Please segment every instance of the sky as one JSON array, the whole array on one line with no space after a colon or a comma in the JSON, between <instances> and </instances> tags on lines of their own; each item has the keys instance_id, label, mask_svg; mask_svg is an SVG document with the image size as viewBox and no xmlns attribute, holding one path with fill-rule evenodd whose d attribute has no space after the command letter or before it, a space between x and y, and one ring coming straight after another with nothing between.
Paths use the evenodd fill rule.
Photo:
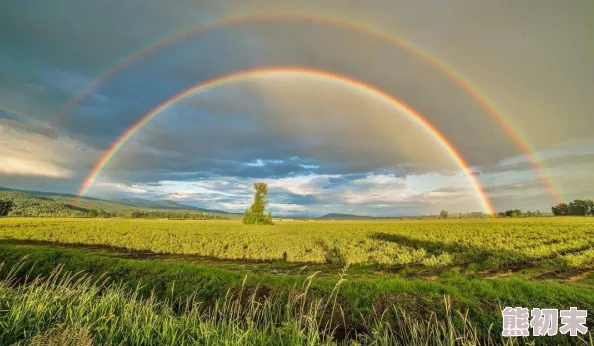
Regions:
<instances>
[{"instance_id":1,"label":"sky","mask_svg":"<svg viewBox=\"0 0 594 346\"><path fill-rule=\"evenodd\" d=\"M592 174L594 167L594 21L594 2L587 0L564 2L554 0L498 1L455 0L388 1L319 1L245 0L203 1L109 0L92 2L69 0L10 0L0 3L0 186L21 189L76 193L105 151L132 125L163 102L193 86L224 75L257 68L300 67L357 80L407 104L426 119L462 156L497 211L515 208L546 211L560 200L594 198ZM206 88L168 106L126 141L92 183L87 196L111 199L134 197L153 200L166 199L193 206L240 212L249 206L253 194L252 183L262 181L269 184L269 209L281 215L318 215L336 213L387 216L438 214L442 208L452 212L485 211L478 194L468 175L439 141L404 110L359 86L305 73L284 73L277 75L256 74ZM399 45L373 35L374 31L416 46L472 83L474 90L497 107L530 144L528 154L469 90L431 63ZM105 73L130 56L148 47L155 47L106 77ZM207 28L160 45L164 38L200 26ZM334 18L332 22L308 18Z\"/></svg>"}]
</instances>

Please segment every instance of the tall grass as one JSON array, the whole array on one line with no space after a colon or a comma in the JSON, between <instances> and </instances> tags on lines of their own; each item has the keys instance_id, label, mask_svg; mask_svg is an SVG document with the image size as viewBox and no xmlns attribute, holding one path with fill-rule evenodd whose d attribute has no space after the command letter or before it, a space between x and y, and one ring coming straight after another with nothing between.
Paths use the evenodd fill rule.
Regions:
<instances>
[{"instance_id":1,"label":"tall grass","mask_svg":"<svg viewBox=\"0 0 594 346\"><path fill-rule=\"evenodd\" d=\"M459 314L463 325L455 326L450 301L446 296L443 301L448 317L441 321L434 314L427 322L411 318L403 310L396 307L361 317L365 327L362 331L347 330L344 314L336 298L346 274L346 268L331 294L324 299L315 299L308 293L315 274L307 278L301 287L297 287L287 297L267 296L255 289L248 292L244 285L237 293L229 291L226 297L208 305L191 297L182 301L157 299L154 295L143 298L139 293L139 287L132 289L117 283L110 283L105 276L93 277L80 273L65 272L59 267L45 277L17 279L16 273L23 269L21 264L10 269L6 279L0 281L0 345L218 345L334 345L339 344L362 345L509 345L524 343L526 340L480 339L477 332L465 314ZM579 340L583 344L593 345L591 340Z\"/></svg>"}]
</instances>

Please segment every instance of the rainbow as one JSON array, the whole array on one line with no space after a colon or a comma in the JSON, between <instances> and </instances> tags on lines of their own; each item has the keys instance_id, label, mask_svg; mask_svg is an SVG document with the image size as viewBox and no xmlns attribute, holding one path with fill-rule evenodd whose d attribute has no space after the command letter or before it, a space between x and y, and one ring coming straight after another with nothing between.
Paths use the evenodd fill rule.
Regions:
<instances>
[{"instance_id":1,"label":"rainbow","mask_svg":"<svg viewBox=\"0 0 594 346\"><path fill-rule=\"evenodd\" d=\"M120 71L142 58L172 43L192 35L199 34L209 30L253 22L270 21L296 21L315 22L339 27L364 33L399 47L409 53L418 57L453 80L457 85L474 98L503 129L507 135L528 159L532 167L538 175L539 179L557 202L564 201L563 194L551 177L535 152L535 148L523 132L501 108L465 76L431 53L403 38L385 33L378 29L351 21L347 21L335 18L304 14L266 14L234 17L212 23L191 27L165 37L152 44L125 57L109 68L61 108L56 119L60 119L71 112L83 99Z\"/></svg>"},{"instance_id":2,"label":"rainbow","mask_svg":"<svg viewBox=\"0 0 594 346\"><path fill-rule=\"evenodd\" d=\"M471 171L467 162L448 140L430 123L421 115L409 106L381 90L357 80L325 71L295 67L273 67L271 68L261 68L246 70L225 75L200 83L183 91L163 102L158 106L146 114L124 132L108 149L97 162L80 187L78 193L80 197L84 196L101 172L127 141L146 124L170 106L193 94L229 83L235 82L257 76L276 76L287 77L304 76L312 78L322 79L350 86L377 98L403 111L416 123L430 134L456 162L468 177L480 200L486 213L494 213L494 209L480 182Z\"/></svg>"}]
</instances>

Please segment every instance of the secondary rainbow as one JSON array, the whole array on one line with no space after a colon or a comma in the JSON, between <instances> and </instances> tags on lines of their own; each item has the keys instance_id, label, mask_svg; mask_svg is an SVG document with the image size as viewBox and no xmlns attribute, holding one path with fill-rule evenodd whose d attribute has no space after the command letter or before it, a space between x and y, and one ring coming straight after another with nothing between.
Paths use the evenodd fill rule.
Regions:
<instances>
[{"instance_id":1,"label":"secondary rainbow","mask_svg":"<svg viewBox=\"0 0 594 346\"><path fill-rule=\"evenodd\" d=\"M401 37L386 33L376 28L350 20L307 14L296 14L276 13L273 14L238 16L211 23L190 27L167 36L125 57L109 68L61 108L57 117L58 120L67 114L87 96L120 71L142 58L172 43L192 35L196 35L210 30L252 22L275 21L296 21L315 22L339 27L364 33L399 47L407 52L416 56L448 76L460 87L475 99L502 128L508 136L527 158L529 162L543 184L557 203L564 200L563 194L548 172L546 168L537 155L534 147L524 133L500 107L464 75L445 62L421 47Z\"/></svg>"},{"instance_id":2,"label":"secondary rainbow","mask_svg":"<svg viewBox=\"0 0 594 346\"><path fill-rule=\"evenodd\" d=\"M130 127L115 141L111 145L98 161L83 182L78 191L79 196L84 196L102 171L113 157L132 136L146 124L167 108L189 96L218 86L258 76L279 76L288 77L303 76L327 80L350 86L367 93L388 103L404 112L415 122L424 129L446 150L468 177L486 213L493 213L494 209L480 182L471 171L468 164L462 156L448 140L430 123L421 115L405 103L374 87L352 78L320 70L296 67L273 67L247 70L224 75L198 84L181 92L165 101L151 111L146 114Z\"/></svg>"}]
</instances>

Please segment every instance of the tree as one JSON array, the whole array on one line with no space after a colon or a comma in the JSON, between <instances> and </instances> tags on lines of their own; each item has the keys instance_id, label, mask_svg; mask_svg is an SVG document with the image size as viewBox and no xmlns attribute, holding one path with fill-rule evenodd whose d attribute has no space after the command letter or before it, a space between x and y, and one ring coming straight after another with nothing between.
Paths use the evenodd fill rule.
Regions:
<instances>
[{"instance_id":1,"label":"tree","mask_svg":"<svg viewBox=\"0 0 594 346\"><path fill-rule=\"evenodd\" d=\"M509 210L505 211L504 216L507 217L522 217L523 214L521 210L519 209L512 209L514 210Z\"/></svg>"},{"instance_id":2,"label":"tree","mask_svg":"<svg viewBox=\"0 0 594 346\"><path fill-rule=\"evenodd\" d=\"M586 201L582 200L575 200L572 202L570 202L568 206L569 210L569 215L580 216L585 216L587 213L589 208L587 205Z\"/></svg>"},{"instance_id":3,"label":"tree","mask_svg":"<svg viewBox=\"0 0 594 346\"><path fill-rule=\"evenodd\" d=\"M272 214L269 212L265 217L264 212L268 202L266 198L268 193L268 187L266 183L255 183L253 184L255 191L254 200L251 206L245 212L243 218L243 224L272 224Z\"/></svg>"},{"instance_id":4,"label":"tree","mask_svg":"<svg viewBox=\"0 0 594 346\"><path fill-rule=\"evenodd\" d=\"M594 200L588 199L589 200L585 200L585 204L587 209L587 213L585 214L589 215L594 216Z\"/></svg>"},{"instance_id":5,"label":"tree","mask_svg":"<svg viewBox=\"0 0 594 346\"><path fill-rule=\"evenodd\" d=\"M9 214L13 207L13 202L9 200L7 201L0 200L0 216L6 216Z\"/></svg>"},{"instance_id":6,"label":"tree","mask_svg":"<svg viewBox=\"0 0 594 346\"><path fill-rule=\"evenodd\" d=\"M449 215L447 211L445 210L441 210L440 214L440 218L444 218L442 219L448 218Z\"/></svg>"},{"instance_id":7,"label":"tree","mask_svg":"<svg viewBox=\"0 0 594 346\"><path fill-rule=\"evenodd\" d=\"M561 203L551 208L552 209L552 213L556 216L562 216L569 215L569 206L565 203Z\"/></svg>"}]
</instances>

